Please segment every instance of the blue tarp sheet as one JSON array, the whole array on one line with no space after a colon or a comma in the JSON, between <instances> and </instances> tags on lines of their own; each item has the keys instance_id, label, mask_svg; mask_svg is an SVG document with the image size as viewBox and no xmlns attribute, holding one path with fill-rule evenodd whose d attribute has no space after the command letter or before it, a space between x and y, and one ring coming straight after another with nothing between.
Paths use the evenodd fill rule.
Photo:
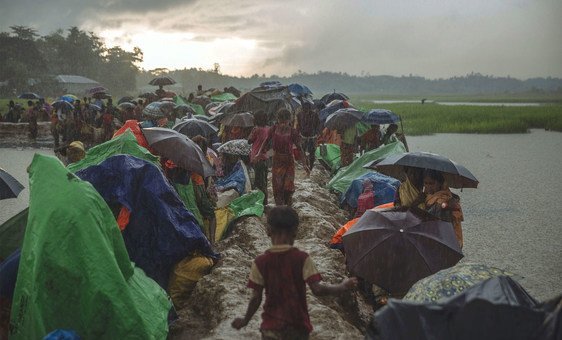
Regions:
<instances>
[{"instance_id":1,"label":"blue tarp sheet","mask_svg":"<svg viewBox=\"0 0 562 340\"><path fill-rule=\"evenodd\" d=\"M187 210L176 192L158 168L152 164L136 157L127 155L117 155L107 159L99 165L91 166L76 173L78 177L91 183L110 206L117 204L123 205L131 212L129 223L123 232L123 236L130 259L148 275L165 289L167 289L170 271L175 264L194 251L198 251L205 256L218 257L213 251L209 242L199 227L193 214Z\"/></svg>"},{"instance_id":2,"label":"blue tarp sheet","mask_svg":"<svg viewBox=\"0 0 562 340\"><path fill-rule=\"evenodd\" d=\"M17 278L17 275L21 253L20 249L18 249L4 260L4 261L0 263L0 300L3 299L12 300L13 295Z\"/></svg>"},{"instance_id":3,"label":"blue tarp sheet","mask_svg":"<svg viewBox=\"0 0 562 340\"><path fill-rule=\"evenodd\" d=\"M341 196L340 204L346 203L353 208L357 208L357 200L363 189L363 181L370 180L373 185L373 189L375 198L375 206L395 201L394 200L396 191L400 183L397 179L396 179L374 171L363 175L353 180L345 194Z\"/></svg>"},{"instance_id":4,"label":"blue tarp sheet","mask_svg":"<svg viewBox=\"0 0 562 340\"><path fill-rule=\"evenodd\" d=\"M235 165L231 173L221 179L218 179L215 184L216 190L222 192L231 189L235 189L241 197L245 193L245 189L246 179L242 166L242 162L240 159Z\"/></svg>"}]
</instances>

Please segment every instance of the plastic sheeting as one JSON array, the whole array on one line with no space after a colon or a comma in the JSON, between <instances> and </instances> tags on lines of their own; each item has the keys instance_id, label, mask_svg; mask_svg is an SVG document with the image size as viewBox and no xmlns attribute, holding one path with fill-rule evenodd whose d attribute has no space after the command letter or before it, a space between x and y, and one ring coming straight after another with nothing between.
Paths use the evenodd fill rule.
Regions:
<instances>
[{"instance_id":1,"label":"plastic sheeting","mask_svg":"<svg viewBox=\"0 0 562 340\"><path fill-rule=\"evenodd\" d=\"M78 162L70 164L68 168L71 172L75 172L93 165L97 165L99 164L108 158L115 155L125 154L130 155L149 161L155 165L159 166L158 158L152 154L146 149L138 144L137 140L133 133L127 130L122 134L110 140L91 148L86 154L85 158Z\"/></svg>"},{"instance_id":2,"label":"plastic sheeting","mask_svg":"<svg viewBox=\"0 0 562 340\"><path fill-rule=\"evenodd\" d=\"M351 164L348 166L340 169L329 182L327 186L330 189L341 193L345 193L353 180L360 176L373 171L362 167L366 164L372 161L386 157L390 155L407 152L404 146L401 142L395 142L367 152L357 159Z\"/></svg>"},{"instance_id":3,"label":"plastic sheeting","mask_svg":"<svg viewBox=\"0 0 562 340\"><path fill-rule=\"evenodd\" d=\"M231 173L224 177L218 179L215 183L216 190L221 192L226 191L230 189L234 189L241 195L245 194L246 189L246 185L247 179L241 159L235 165Z\"/></svg>"},{"instance_id":4,"label":"plastic sheeting","mask_svg":"<svg viewBox=\"0 0 562 340\"><path fill-rule=\"evenodd\" d=\"M12 254L16 249L21 248L23 241L24 234L28 216L28 208L26 208L8 220L0 226L0 262Z\"/></svg>"},{"instance_id":5,"label":"plastic sheeting","mask_svg":"<svg viewBox=\"0 0 562 340\"><path fill-rule=\"evenodd\" d=\"M375 314L374 323L370 325L366 339L499 339L552 339L556 337L536 337L547 314L525 290L510 277L502 276L486 280L468 289L462 293L438 303L420 303L391 299L387 305Z\"/></svg>"},{"instance_id":6,"label":"plastic sheeting","mask_svg":"<svg viewBox=\"0 0 562 340\"><path fill-rule=\"evenodd\" d=\"M118 155L109 158L97 166L92 166L76 173L79 177L91 183L106 201L110 205L117 203L126 207L131 212L128 226L122 234L131 260L164 288L167 288L170 272L175 264L196 250L206 256L216 257L209 242L201 230L193 214L188 211L176 192L157 167L146 161L127 155Z\"/></svg>"},{"instance_id":7,"label":"plastic sheeting","mask_svg":"<svg viewBox=\"0 0 562 340\"><path fill-rule=\"evenodd\" d=\"M41 339L54 329L73 329L84 339L167 338L167 317L171 304L164 290L131 263L120 232L110 209L93 187L69 172L57 158L36 154L30 166L30 201L29 216L21 256L11 315L11 330L10 339Z\"/></svg>"},{"instance_id":8,"label":"plastic sheeting","mask_svg":"<svg viewBox=\"0 0 562 340\"><path fill-rule=\"evenodd\" d=\"M328 167L331 173L336 172L340 167L341 160L340 157L340 147L335 144L322 144L317 147L315 153L316 158L323 163Z\"/></svg>"},{"instance_id":9,"label":"plastic sheeting","mask_svg":"<svg viewBox=\"0 0 562 340\"><path fill-rule=\"evenodd\" d=\"M169 292L175 307L179 309L184 307L190 295L198 281L205 275L209 273L214 264L211 258L196 255L196 256L187 257L174 266L171 276L169 287Z\"/></svg>"},{"instance_id":10,"label":"plastic sheeting","mask_svg":"<svg viewBox=\"0 0 562 340\"><path fill-rule=\"evenodd\" d=\"M190 182L186 185L178 183L172 183L176 191L188 210L194 215L199 225L203 227L203 218L201 214L197 205L195 194L192 181L188 181Z\"/></svg>"},{"instance_id":11,"label":"plastic sheeting","mask_svg":"<svg viewBox=\"0 0 562 340\"><path fill-rule=\"evenodd\" d=\"M373 184L374 200L374 206L376 206L394 201L396 191L401 183L396 179L373 171L365 174L352 181L352 182L345 194L341 196L340 205L345 203L353 208L357 208L357 201L359 196L363 190L363 183L368 180Z\"/></svg>"}]
</instances>

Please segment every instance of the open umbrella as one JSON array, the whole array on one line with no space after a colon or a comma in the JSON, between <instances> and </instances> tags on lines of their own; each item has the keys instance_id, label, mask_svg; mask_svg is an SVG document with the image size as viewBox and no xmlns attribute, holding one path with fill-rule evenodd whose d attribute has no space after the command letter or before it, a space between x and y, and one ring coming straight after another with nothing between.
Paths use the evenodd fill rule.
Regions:
<instances>
[{"instance_id":1,"label":"open umbrella","mask_svg":"<svg viewBox=\"0 0 562 340\"><path fill-rule=\"evenodd\" d=\"M97 86L90 88L85 91L85 94L91 96L97 93L107 93L109 90L106 88L102 86Z\"/></svg>"},{"instance_id":2,"label":"open umbrella","mask_svg":"<svg viewBox=\"0 0 562 340\"><path fill-rule=\"evenodd\" d=\"M226 125L224 126L246 127L250 127L254 126L254 117L251 113L247 112L243 112L245 113L240 113L234 114L221 120L221 124Z\"/></svg>"},{"instance_id":3,"label":"open umbrella","mask_svg":"<svg viewBox=\"0 0 562 340\"><path fill-rule=\"evenodd\" d=\"M145 92L147 93L140 94L139 97L140 98L146 99L151 101L156 100L159 98L155 93L151 92Z\"/></svg>"},{"instance_id":4,"label":"open umbrella","mask_svg":"<svg viewBox=\"0 0 562 340\"><path fill-rule=\"evenodd\" d=\"M220 153L224 153L234 155L245 156L249 155L251 150L251 146L246 139L236 139L227 142L218 147L217 151Z\"/></svg>"},{"instance_id":5,"label":"open umbrella","mask_svg":"<svg viewBox=\"0 0 562 340\"><path fill-rule=\"evenodd\" d=\"M109 94L105 92L97 92L92 95L93 98L98 99L108 99L113 97Z\"/></svg>"},{"instance_id":6,"label":"open umbrella","mask_svg":"<svg viewBox=\"0 0 562 340\"><path fill-rule=\"evenodd\" d=\"M347 267L351 273L379 286L391 293L402 295L406 293L414 283L423 278L454 265L463 257L451 223L431 218L425 215L421 217L409 210L405 211L378 211L368 210L357 222L354 227L348 230L343 237L344 247L346 251Z\"/></svg>"},{"instance_id":7,"label":"open umbrella","mask_svg":"<svg viewBox=\"0 0 562 340\"><path fill-rule=\"evenodd\" d=\"M159 118L164 117L164 112L162 111L162 107L163 103L161 102L150 102L143 110L143 115L153 118Z\"/></svg>"},{"instance_id":8,"label":"open umbrella","mask_svg":"<svg viewBox=\"0 0 562 340\"><path fill-rule=\"evenodd\" d=\"M35 93L29 92L24 92L17 97L20 99L28 99L33 100L42 99L43 97Z\"/></svg>"},{"instance_id":9,"label":"open umbrella","mask_svg":"<svg viewBox=\"0 0 562 340\"><path fill-rule=\"evenodd\" d=\"M171 110L175 109L177 105L171 100L162 100L158 102L162 105L159 106L163 109L166 109Z\"/></svg>"},{"instance_id":10,"label":"open umbrella","mask_svg":"<svg viewBox=\"0 0 562 340\"><path fill-rule=\"evenodd\" d=\"M404 300L390 299L387 305L375 313L375 317L368 329L366 339L394 340L425 339L457 339L461 340L482 339L508 339L512 340L541 339L560 339L559 330L547 326L552 315L548 307L541 305L520 286L515 280L507 276L500 276L483 281L459 294L450 298L437 302L423 303Z\"/></svg>"},{"instance_id":11,"label":"open umbrella","mask_svg":"<svg viewBox=\"0 0 562 340\"><path fill-rule=\"evenodd\" d=\"M118 101L117 104L120 104L126 102L131 102L135 99L131 96L123 96L125 97L121 97Z\"/></svg>"},{"instance_id":12,"label":"open umbrella","mask_svg":"<svg viewBox=\"0 0 562 340\"><path fill-rule=\"evenodd\" d=\"M370 125L379 125L396 123L400 121L400 117L391 111L384 109L373 109L364 114L361 120L363 122Z\"/></svg>"},{"instance_id":13,"label":"open umbrella","mask_svg":"<svg viewBox=\"0 0 562 340\"><path fill-rule=\"evenodd\" d=\"M61 100L57 100L51 104L53 108L57 110L60 109L63 111L70 111L74 110L74 106L70 103L67 101Z\"/></svg>"},{"instance_id":14,"label":"open umbrella","mask_svg":"<svg viewBox=\"0 0 562 340\"><path fill-rule=\"evenodd\" d=\"M442 172L446 183L449 187L456 188L477 188L479 182L471 172L463 166L443 156L437 154L426 152L408 152L389 156L379 161L378 160L364 166L368 168L374 169L384 174L397 178L401 178L404 171L404 166L426 169L436 170Z\"/></svg>"},{"instance_id":15,"label":"open umbrella","mask_svg":"<svg viewBox=\"0 0 562 340\"><path fill-rule=\"evenodd\" d=\"M361 120L364 113L360 111L353 108L342 108L333 113L326 118L325 126L332 130L336 130L345 129L350 127L354 125Z\"/></svg>"},{"instance_id":16,"label":"open umbrella","mask_svg":"<svg viewBox=\"0 0 562 340\"><path fill-rule=\"evenodd\" d=\"M149 84L150 85L158 86L171 85L176 83L176 81L170 77L166 76L158 76L150 81Z\"/></svg>"},{"instance_id":17,"label":"open umbrella","mask_svg":"<svg viewBox=\"0 0 562 340\"><path fill-rule=\"evenodd\" d=\"M174 110L179 113L183 115L189 114L194 115L196 114L195 110L191 107L189 105L183 104L179 104L181 105L177 105Z\"/></svg>"},{"instance_id":18,"label":"open umbrella","mask_svg":"<svg viewBox=\"0 0 562 340\"><path fill-rule=\"evenodd\" d=\"M11 175L4 170L0 168L0 200L11 198L16 198L19 194L25 187Z\"/></svg>"},{"instance_id":19,"label":"open umbrella","mask_svg":"<svg viewBox=\"0 0 562 340\"><path fill-rule=\"evenodd\" d=\"M318 113L319 117L323 124L325 122L328 116L340 109L349 107L353 108L353 107L348 101L340 100L335 100L331 102L328 105Z\"/></svg>"},{"instance_id":20,"label":"open umbrella","mask_svg":"<svg viewBox=\"0 0 562 340\"><path fill-rule=\"evenodd\" d=\"M79 99L79 98L74 95L70 94L67 94L62 96L58 99L69 102L70 103L75 103L73 102Z\"/></svg>"},{"instance_id":21,"label":"open umbrella","mask_svg":"<svg viewBox=\"0 0 562 340\"><path fill-rule=\"evenodd\" d=\"M88 108L94 111L102 112L100 111L102 111L102 107L98 105L90 103L89 105L88 103Z\"/></svg>"},{"instance_id":22,"label":"open umbrella","mask_svg":"<svg viewBox=\"0 0 562 340\"><path fill-rule=\"evenodd\" d=\"M511 276L512 274L504 270L482 264L472 263L459 263L453 267L442 270L415 283L410 289L403 299L411 301L426 302L437 301L458 294L482 281L495 277L502 276Z\"/></svg>"},{"instance_id":23,"label":"open umbrella","mask_svg":"<svg viewBox=\"0 0 562 340\"><path fill-rule=\"evenodd\" d=\"M173 161L178 167L198 173L204 177L208 177L214 175L214 170L203 152L197 144L179 132L165 128L154 127L152 128L144 128L142 131L150 146L154 150L160 155Z\"/></svg>"},{"instance_id":24,"label":"open umbrella","mask_svg":"<svg viewBox=\"0 0 562 340\"><path fill-rule=\"evenodd\" d=\"M217 133L218 129L216 127L205 121L194 118L181 121L173 127L173 130L180 132L188 137L192 138L198 135L208 138L212 135Z\"/></svg>"},{"instance_id":25,"label":"open umbrella","mask_svg":"<svg viewBox=\"0 0 562 340\"><path fill-rule=\"evenodd\" d=\"M136 105L130 102L122 102L117 105L117 109L118 108L122 110L130 109L134 109L136 106Z\"/></svg>"},{"instance_id":26,"label":"open umbrella","mask_svg":"<svg viewBox=\"0 0 562 340\"><path fill-rule=\"evenodd\" d=\"M288 85L288 88L291 94L298 96L302 96L311 95L311 97L313 93L312 92L307 86L295 83Z\"/></svg>"},{"instance_id":27,"label":"open umbrella","mask_svg":"<svg viewBox=\"0 0 562 340\"><path fill-rule=\"evenodd\" d=\"M341 93L333 92L335 93L331 93L324 95L320 100L326 104L327 104L334 100L349 100L349 97L346 95L342 93Z\"/></svg>"}]
</instances>

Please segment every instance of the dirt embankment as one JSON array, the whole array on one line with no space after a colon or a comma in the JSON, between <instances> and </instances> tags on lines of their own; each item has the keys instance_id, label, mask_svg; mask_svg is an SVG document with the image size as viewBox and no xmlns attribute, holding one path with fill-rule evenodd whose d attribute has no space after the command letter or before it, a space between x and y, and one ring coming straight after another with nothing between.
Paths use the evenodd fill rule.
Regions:
<instances>
[{"instance_id":1,"label":"dirt embankment","mask_svg":"<svg viewBox=\"0 0 562 340\"><path fill-rule=\"evenodd\" d=\"M257 339L261 337L259 330L261 320L262 306L258 311L249 324L239 332L230 326L234 318L245 314L251 291L246 285L252 260L271 246L265 230L265 218L250 217L238 223L232 235L218 244L216 249L223 255L223 260L206 276L198 282L185 308L178 312L180 318L170 329L170 339L234 339L238 338ZM343 211L337 205L336 197L323 187L329 179L328 173L322 169L315 168L309 178L305 178L303 170L297 170L296 189L293 206L298 211L301 222L295 246L309 253L322 274L324 282L337 283L346 276L344 258L340 252L329 248L327 244L338 227L346 221ZM347 293L340 296L315 297L308 289L308 304L309 312L314 329L310 339L362 339L370 308L366 305L358 293ZM270 191L270 203L273 196Z\"/></svg>"},{"instance_id":2,"label":"dirt embankment","mask_svg":"<svg viewBox=\"0 0 562 340\"><path fill-rule=\"evenodd\" d=\"M37 139L33 140L29 138L29 123L14 123L0 122L0 147L49 147L55 143L50 130L51 122L38 122L38 132Z\"/></svg>"}]
</instances>

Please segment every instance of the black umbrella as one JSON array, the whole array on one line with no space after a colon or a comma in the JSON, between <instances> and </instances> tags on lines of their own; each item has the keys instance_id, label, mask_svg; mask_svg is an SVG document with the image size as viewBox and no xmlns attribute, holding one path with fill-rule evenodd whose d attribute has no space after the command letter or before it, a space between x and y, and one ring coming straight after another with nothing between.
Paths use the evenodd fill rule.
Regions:
<instances>
[{"instance_id":1,"label":"black umbrella","mask_svg":"<svg viewBox=\"0 0 562 340\"><path fill-rule=\"evenodd\" d=\"M245 127L250 127L254 126L254 117L251 113L247 112L243 112L245 113L240 113L234 114L221 120L221 124L226 125L224 126Z\"/></svg>"},{"instance_id":2,"label":"black umbrella","mask_svg":"<svg viewBox=\"0 0 562 340\"><path fill-rule=\"evenodd\" d=\"M349 100L349 97L346 95L342 93L341 93L333 92L335 93L330 93L323 96L321 99L322 102L327 105L328 104L332 101L335 100Z\"/></svg>"},{"instance_id":3,"label":"black umbrella","mask_svg":"<svg viewBox=\"0 0 562 340\"><path fill-rule=\"evenodd\" d=\"M96 86L91 88L90 88L85 91L85 94L90 96L95 94L98 93L107 93L109 90L106 88L102 86Z\"/></svg>"},{"instance_id":4,"label":"black umbrella","mask_svg":"<svg viewBox=\"0 0 562 340\"><path fill-rule=\"evenodd\" d=\"M135 99L131 96L125 96L121 98L120 98L118 102L116 103L119 104L126 102L131 102Z\"/></svg>"},{"instance_id":5,"label":"black umbrella","mask_svg":"<svg viewBox=\"0 0 562 340\"><path fill-rule=\"evenodd\" d=\"M454 265L463 257L452 224L426 216L420 217L409 211L376 211L368 210L343 237L348 269L353 274L379 286L391 293L400 294L405 294L415 282L440 270Z\"/></svg>"},{"instance_id":6,"label":"black umbrella","mask_svg":"<svg viewBox=\"0 0 562 340\"><path fill-rule=\"evenodd\" d=\"M0 168L0 200L11 198L16 198L19 194L25 187L11 175L4 170Z\"/></svg>"},{"instance_id":7,"label":"black umbrella","mask_svg":"<svg viewBox=\"0 0 562 340\"><path fill-rule=\"evenodd\" d=\"M391 111L384 109L373 109L364 114L361 120L365 123L371 125L379 125L396 123L400 121L400 117Z\"/></svg>"},{"instance_id":8,"label":"black umbrella","mask_svg":"<svg viewBox=\"0 0 562 340\"><path fill-rule=\"evenodd\" d=\"M556 335L557 330L545 328L551 315L550 311L536 302L518 283L508 276L499 276L484 281L466 290L460 294L436 303L421 303L402 300L390 299L387 305L378 311L368 329L366 339L390 339L394 340L411 339L506 339L514 340L533 339L559 339Z\"/></svg>"},{"instance_id":9,"label":"black umbrella","mask_svg":"<svg viewBox=\"0 0 562 340\"><path fill-rule=\"evenodd\" d=\"M346 129L354 125L360 121L363 116L364 112L351 108L342 108L333 113L327 117L325 124L326 127L332 130L339 130Z\"/></svg>"},{"instance_id":10,"label":"black umbrella","mask_svg":"<svg viewBox=\"0 0 562 340\"><path fill-rule=\"evenodd\" d=\"M136 105L130 102L122 102L118 104L117 107L118 108L122 110L133 109L137 106Z\"/></svg>"},{"instance_id":11,"label":"black umbrella","mask_svg":"<svg viewBox=\"0 0 562 340\"><path fill-rule=\"evenodd\" d=\"M392 155L381 160L366 164L365 167L374 169L384 174L397 178L401 178L405 166L426 169L430 169L439 171L443 173L447 186L454 188L477 188L479 182L471 172L463 166L443 156L437 154L426 152L410 152L400 154Z\"/></svg>"},{"instance_id":12,"label":"black umbrella","mask_svg":"<svg viewBox=\"0 0 562 340\"><path fill-rule=\"evenodd\" d=\"M142 98L147 99L152 101L157 99L159 98L155 93L151 92L145 92L147 93L140 94L139 97Z\"/></svg>"},{"instance_id":13,"label":"black umbrella","mask_svg":"<svg viewBox=\"0 0 562 340\"><path fill-rule=\"evenodd\" d=\"M319 117L323 124L326 121L327 117L335 112L340 109L349 107L353 108L353 106L346 101L340 100L334 100L328 105L318 113Z\"/></svg>"},{"instance_id":14,"label":"black umbrella","mask_svg":"<svg viewBox=\"0 0 562 340\"><path fill-rule=\"evenodd\" d=\"M179 104L181 105L177 105L174 110L179 113L183 115L192 114L190 115L195 115L196 113L194 109L190 106L185 104Z\"/></svg>"},{"instance_id":15,"label":"black umbrella","mask_svg":"<svg viewBox=\"0 0 562 340\"><path fill-rule=\"evenodd\" d=\"M33 100L42 99L43 97L35 93L29 92L24 92L17 97L20 99L28 99Z\"/></svg>"},{"instance_id":16,"label":"black umbrella","mask_svg":"<svg viewBox=\"0 0 562 340\"><path fill-rule=\"evenodd\" d=\"M212 135L217 133L218 129L216 127L205 121L194 118L181 121L173 127L173 130L180 132L188 137L192 138L198 135L208 138Z\"/></svg>"},{"instance_id":17,"label":"black umbrella","mask_svg":"<svg viewBox=\"0 0 562 340\"><path fill-rule=\"evenodd\" d=\"M154 127L155 128L146 128L142 129L143 134L147 140L151 148L155 150L158 154L171 160L179 167L187 170L196 172L204 177L208 177L214 175L214 170L201 149L198 145L184 135L176 131L170 129Z\"/></svg>"},{"instance_id":18,"label":"black umbrella","mask_svg":"<svg viewBox=\"0 0 562 340\"><path fill-rule=\"evenodd\" d=\"M176 84L176 81L170 77L166 76L160 76L153 79L149 82L149 85L159 86L170 85Z\"/></svg>"}]
</instances>

